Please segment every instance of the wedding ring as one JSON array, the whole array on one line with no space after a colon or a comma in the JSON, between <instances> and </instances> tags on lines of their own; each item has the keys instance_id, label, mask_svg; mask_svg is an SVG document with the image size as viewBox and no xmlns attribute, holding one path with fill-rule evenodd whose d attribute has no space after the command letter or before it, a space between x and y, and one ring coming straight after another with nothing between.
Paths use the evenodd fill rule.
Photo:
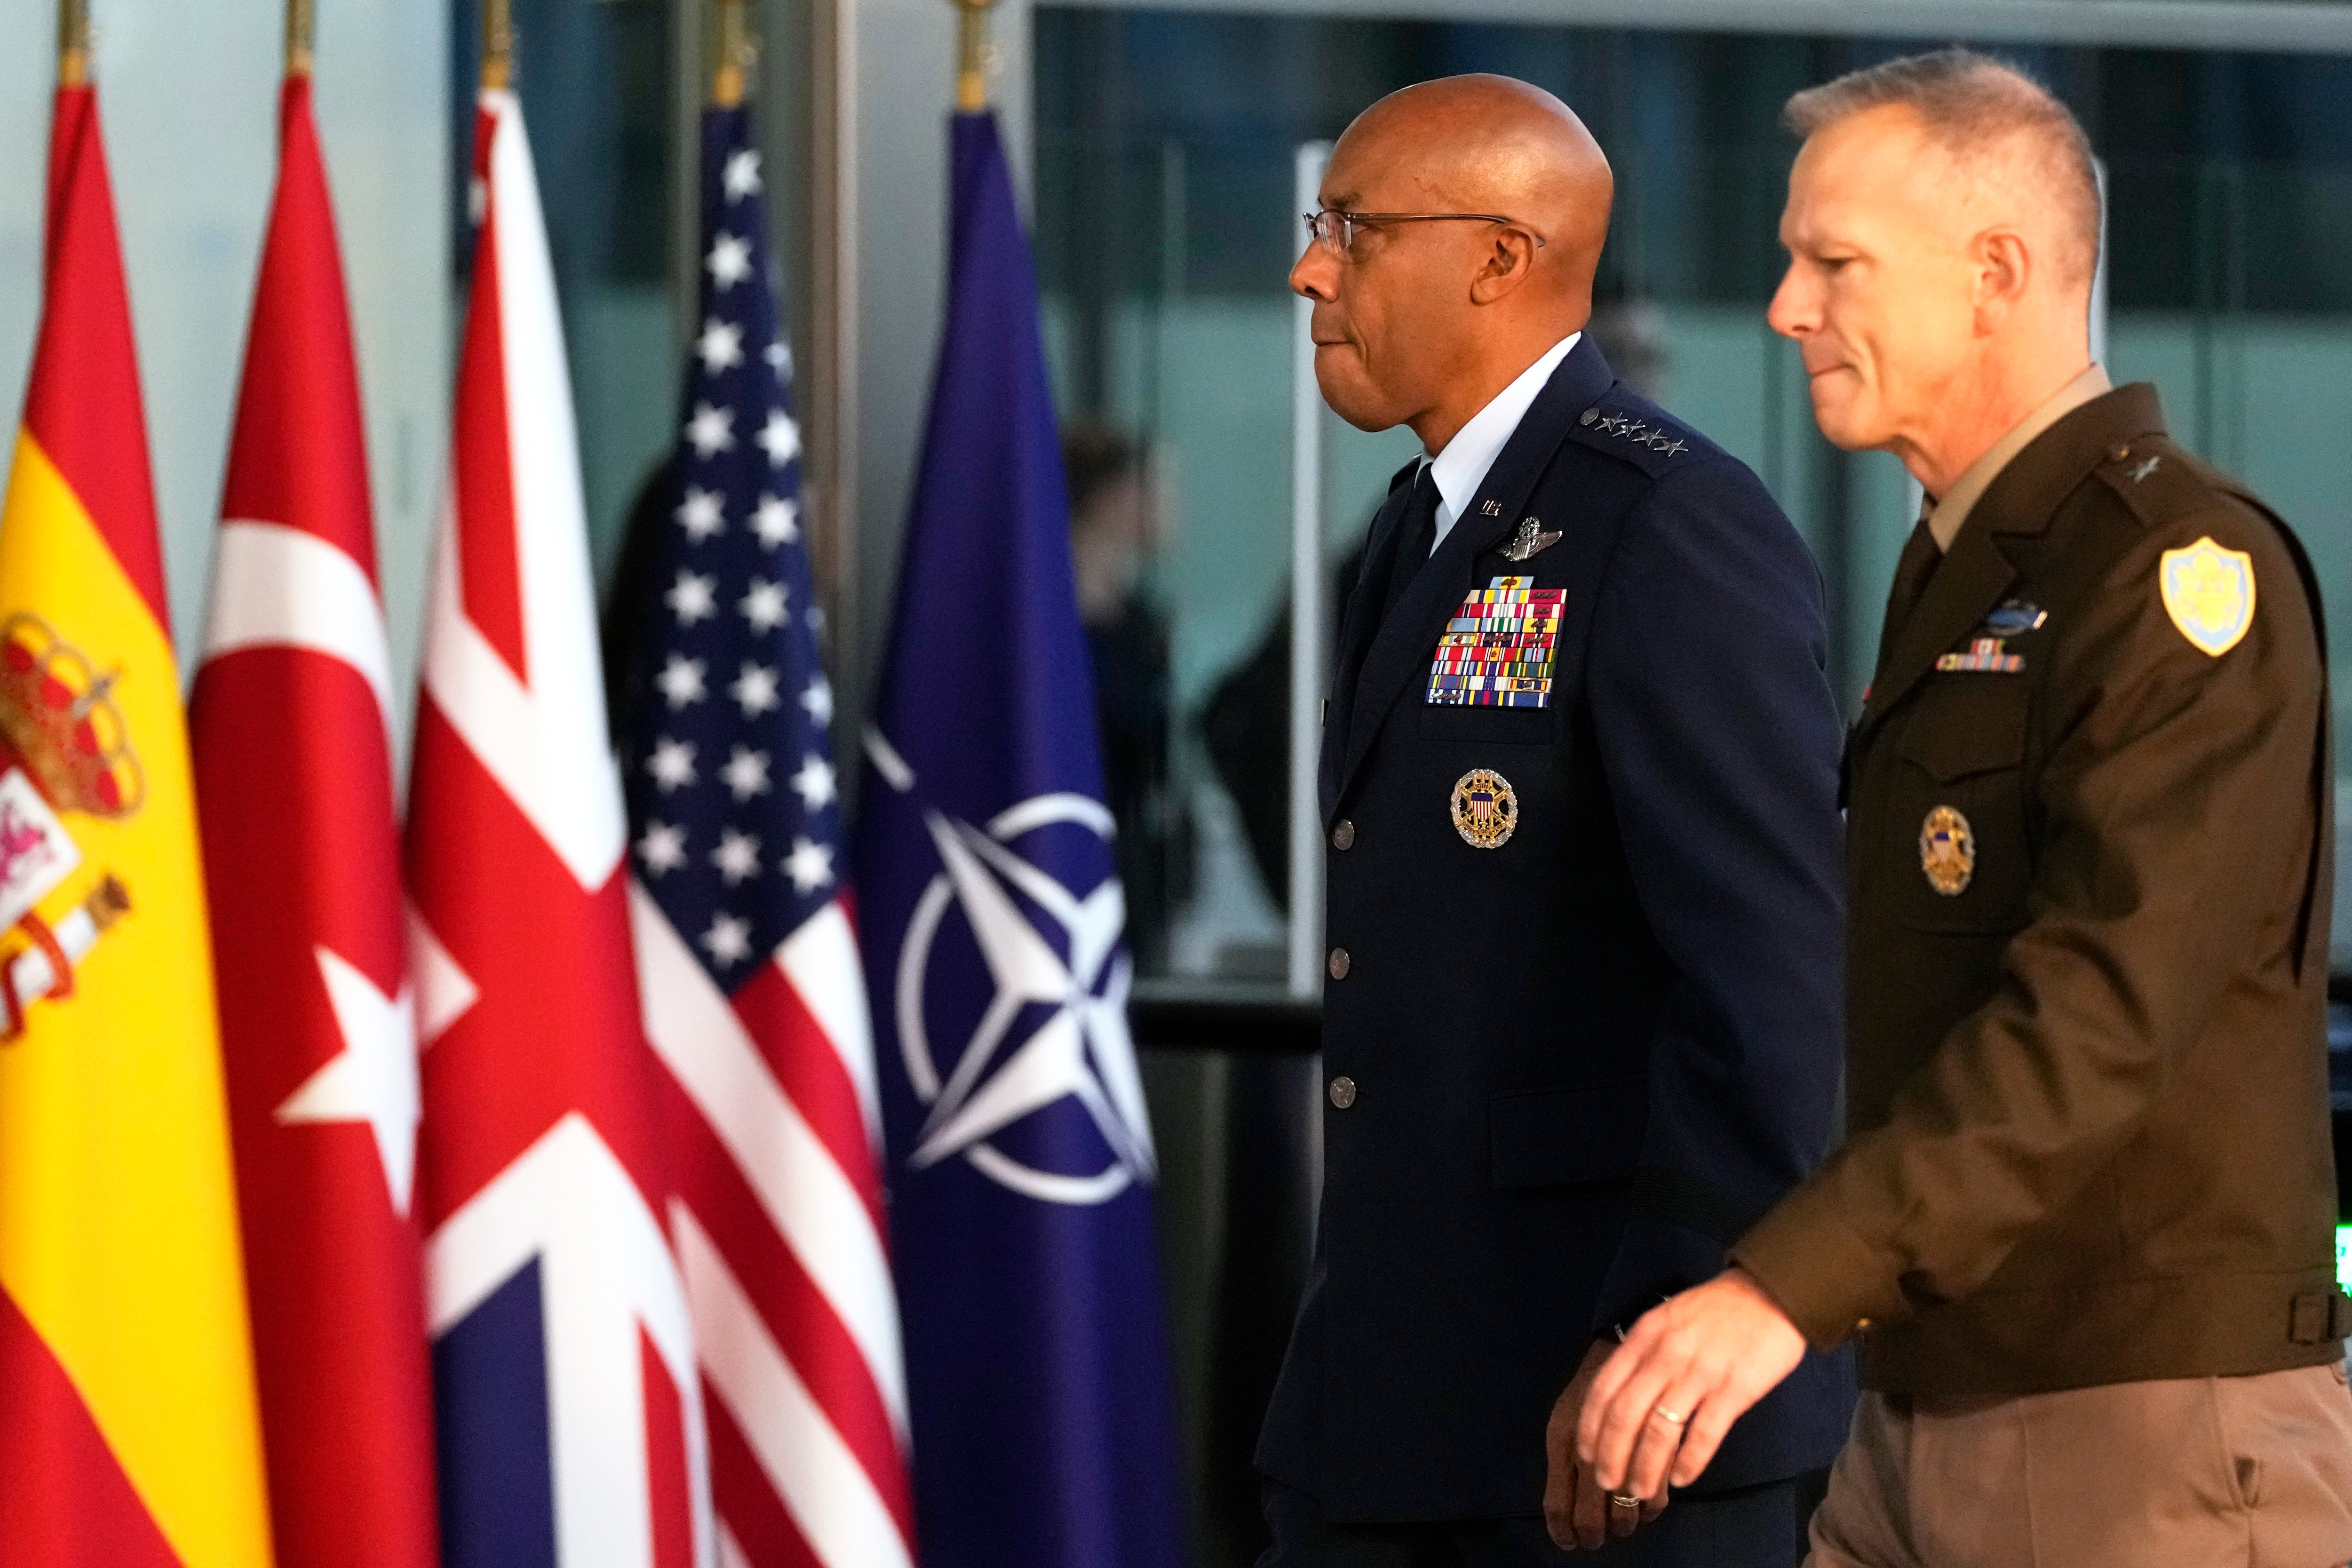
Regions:
<instances>
[{"instance_id":1,"label":"wedding ring","mask_svg":"<svg viewBox=\"0 0 2352 1568\"><path fill-rule=\"evenodd\" d=\"M1655 1406L1651 1413L1654 1417L1674 1425L1682 1425L1687 1418L1686 1415L1671 1412L1661 1406Z\"/></svg>"},{"instance_id":2,"label":"wedding ring","mask_svg":"<svg viewBox=\"0 0 2352 1568\"><path fill-rule=\"evenodd\" d=\"M1626 1494L1612 1493L1609 1495L1609 1502L1614 1507L1629 1509L1637 1509L1643 1507L1643 1500L1637 1496Z\"/></svg>"}]
</instances>

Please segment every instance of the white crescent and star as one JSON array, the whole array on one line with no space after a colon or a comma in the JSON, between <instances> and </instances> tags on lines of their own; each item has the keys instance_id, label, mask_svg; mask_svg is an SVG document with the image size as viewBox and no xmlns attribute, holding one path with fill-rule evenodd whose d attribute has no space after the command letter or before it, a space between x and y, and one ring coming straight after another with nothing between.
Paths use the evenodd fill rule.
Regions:
<instances>
[{"instance_id":1,"label":"white crescent and star","mask_svg":"<svg viewBox=\"0 0 2352 1568\"><path fill-rule=\"evenodd\" d=\"M384 623L378 595L365 571L340 548L305 531L264 521L228 519L222 526L215 589L206 642L208 658L249 647L281 647L319 654L346 664L367 681L390 735L392 707ZM394 1211L405 1217L413 1198L417 1131L421 1111L416 1013L412 988L404 982L388 995L360 968L324 944L313 944L313 959L341 1038L341 1049L317 1068L276 1109L275 1120L283 1126L365 1124L371 1134ZM461 990L471 985L434 943L431 949ZM469 995L455 1001L458 1012L471 1004Z\"/></svg>"}]
</instances>

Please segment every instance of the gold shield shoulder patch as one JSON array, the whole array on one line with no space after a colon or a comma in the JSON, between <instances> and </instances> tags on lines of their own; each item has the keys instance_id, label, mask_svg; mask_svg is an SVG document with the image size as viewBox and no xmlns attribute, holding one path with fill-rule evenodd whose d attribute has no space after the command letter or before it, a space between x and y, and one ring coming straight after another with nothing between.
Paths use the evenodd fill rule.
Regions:
<instances>
[{"instance_id":1,"label":"gold shield shoulder patch","mask_svg":"<svg viewBox=\"0 0 2352 1568\"><path fill-rule=\"evenodd\" d=\"M2208 536L2185 548L2164 552L2159 563L2159 587L2163 605L2176 627L2192 646L2217 658L2241 641L2252 626L2256 599L2256 581L2250 554L2225 549Z\"/></svg>"},{"instance_id":2,"label":"gold shield shoulder patch","mask_svg":"<svg viewBox=\"0 0 2352 1568\"><path fill-rule=\"evenodd\" d=\"M1518 807L1515 791L1507 780L1489 769L1475 769L1459 778L1450 796L1451 819L1460 837L1475 848L1496 849L1508 840L1515 830Z\"/></svg>"},{"instance_id":3,"label":"gold shield shoulder patch","mask_svg":"<svg viewBox=\"0 0 2352 1568\"><path fill-rule=\"evenodd\" d=\"M1927 813L1918 838L1922 870L1932 889L1940 895L1954 898L1965 890L1972 878L1977 853L1972 830L1964 814L1948 805L1937 805Z\"/></svg>"}]
</instances>

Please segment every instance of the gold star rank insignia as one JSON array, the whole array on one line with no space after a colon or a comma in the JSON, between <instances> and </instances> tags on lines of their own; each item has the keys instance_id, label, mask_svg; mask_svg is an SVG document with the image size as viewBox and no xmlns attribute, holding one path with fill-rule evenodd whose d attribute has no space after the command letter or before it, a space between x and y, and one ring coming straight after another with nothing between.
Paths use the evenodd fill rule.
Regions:
<instances>
[{"instance_id":1,"label":"gold star rank insignia","mask_svg":"<svg viewBox=\"0 0 2352 1568\"><path fill-rule=\"evenodd\" d=\"M2217 658L2240 642L2251 627L2256 599L2256 584L2250 554L2224 549L2210 537L2203 537L2189 547L2165 552L2159 563L2159 589L2163 605L2176 627L2192 646Z\"/></svg>"}]
</instances>

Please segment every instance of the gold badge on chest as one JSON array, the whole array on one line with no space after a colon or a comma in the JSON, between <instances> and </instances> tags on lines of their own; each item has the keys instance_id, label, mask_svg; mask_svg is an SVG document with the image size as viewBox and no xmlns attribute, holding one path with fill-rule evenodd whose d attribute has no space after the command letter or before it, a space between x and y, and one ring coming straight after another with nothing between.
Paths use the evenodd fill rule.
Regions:
<instances>
[{"instance_id":1,"label":"gold badge on chest","mask_svg":"<svg viewBox=\"0 0 2352 1568\"><path fill-rule=\"evenodd\" d=\"M1927 813L1918 838L1922 869L1930 886L1940 895L1954 897L1964 891L1971 880L1976 861L1976 848L1972 830L1964 814L1948 805L1937 805Z\"/></svg>"},{"instance_id":2,"label":"gold badge on chest","mask_svg":"<svg viewBox=\"0 0 2352 1568\"><path fill-rule=\"evenodd\" d=\"M1502 775L1487 769L1475 769L1460 777L1451 794L1450 806L1452 821L1461 837L1475 848L1497 849L1512 837L1517 822L1518 805L1513 786Z\"/></svg>"}]
</instances>

